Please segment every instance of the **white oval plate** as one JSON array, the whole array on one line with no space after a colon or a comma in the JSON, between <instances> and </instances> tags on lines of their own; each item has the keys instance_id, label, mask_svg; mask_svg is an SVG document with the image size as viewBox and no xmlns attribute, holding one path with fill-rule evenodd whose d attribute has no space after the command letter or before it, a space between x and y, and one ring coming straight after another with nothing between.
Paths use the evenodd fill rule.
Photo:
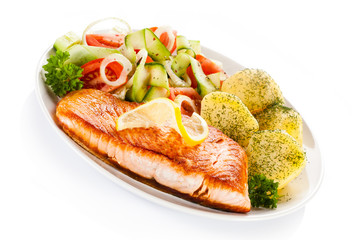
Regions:
<instances>
[{"instance_id":1,"label":"white oval plate","mask_svg":"<svg viewBox=\"0 0 360 240\"><path fill-rule=\"evenodd\" d=\"M269 219L279 217L291 213L305 205L314 195L317 191L321 183L323 175L323 166L318 145L308 126L304 120L303 140L308 159L306 167L301 174L279 193L284 196L278 204L277 209L253 209L248 213L245 214L220 211L202 206L160 191L140 182L137 181L105 163L85 150L77 144L60 129L54 121L56 105L59 99L53 93L44 83L42 67L46 62L50 55L54 54L54 50L50 47L43 55L39 61L36 73L36 94L40 104L47 118L57 134L79 155L104 175L122 187L144 198L164 206L181 211L202 216L225 220L244 221L249 221ZM243 66L224 56L202 46L202 50L207 57L221 61L226 72L230 75L244 68ZM288 102L287 106L292 106Z\"/></svg>"}]
</instances>

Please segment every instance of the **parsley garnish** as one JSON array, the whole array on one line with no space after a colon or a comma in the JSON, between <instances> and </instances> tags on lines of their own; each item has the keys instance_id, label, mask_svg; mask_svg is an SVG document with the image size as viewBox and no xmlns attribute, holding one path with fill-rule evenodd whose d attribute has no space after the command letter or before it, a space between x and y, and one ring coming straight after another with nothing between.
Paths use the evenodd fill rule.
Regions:
<instances>
[{"instance_id":1,"label":"parsley garnish","mask_svg":"<svg viewBox=\"0 0 360 240\"><path fill-rule=\"evenodd\" d=\"M274 182L274 181L267 178L263 175L262 174L258 174L249 178L249 195L251 202L251 206L255 207L276 208L279 197L278 192L278 182Z\"/></svg>"},{"instance_id":2,"label":"parsley garnish","mask_svg":"<svg viewBox=\"0 0 360 240\"><path fill-rule=\"evenodd\" d=\"M55 55L50 56L47 60L47 64L42 67L48 73L45 73L46 80L45 83L50 86L54 93L60 97L62 97L68 92L81 89L83 86L83 82L78 78L82 77L82 73L83 69L71 63L65 63L65 61L69 59L70 55L68 52L57 51Z\"/></svg>"}]
</instances>

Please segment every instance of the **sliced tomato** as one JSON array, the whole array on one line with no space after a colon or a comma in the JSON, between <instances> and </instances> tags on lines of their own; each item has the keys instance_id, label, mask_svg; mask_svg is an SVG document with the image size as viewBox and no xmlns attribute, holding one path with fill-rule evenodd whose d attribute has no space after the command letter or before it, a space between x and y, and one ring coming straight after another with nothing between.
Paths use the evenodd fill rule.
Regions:
<instances>
[{"instance_id":1,"label":"sliced tomato","mask_svg":"<svg viewBox=\"0 0 360 240\"><path fill-rule=\"evenodd\" d=\"M209 59L201 55L196 55L196 60L198 60L201 65L203 72L207 75L223 71L222 68Z\"/></svg>"},{"instance_id":2,"label":"sliced tomato","mask_svg":"<svg viewBox=\"0 0 360 240\"><path fill-rule=\"evenodd\" d=\"M83 88L91 88L96 89L107 92L110 92L121 86L110 86L105 83L102 78L100 74L100 65L104 58L99 58L101 59L96 59L87 63L82 66L83 70L82 74L84 75L80 78L84 83ZM113 62L109 64L108 64L105 70L106 77L111 81L114 81L119 78L121 73L123 69L123 66L117 62Z\"/></svg>"},{"instance_id":3,"label":"sliced tomato","mask_svg":"<svg viewBox=\"0 0 360 240\"><path fill-rule=\"evenodd\" d=\"M191 87L195 89L195 87L196 89L198 84L196 79L193 73L193 71L191 65L187 68L186 72L189 77L191 80Z\"/></svg>"},{"instance_id":4,"label":"sliced tomato","mask_svg":"<svg viewBox=\"0 0 360 240\"><path fill-rule=\"evenodd\" d=\"M207 75L219 72L223 72L223 69L212 61L202 55L196 55L196 60L198 60L201 65L203 72ZM186 72L190 78L192 83L191 86L191 87L196 88L197 86L197 82L192 70L191 66L189 66Z\"/></svg>"},{"instance_id":5,"label":"sliced tomato","mask_svg":"<svg viewBox=\"0 0 360 240\"><path fill-rule=\"evenodd\" d=\"M169 37L167 33L165 31L159 38L162 43L166 46L168 45L169 41ZM175 40L174 45L172 49L170 51L171 55L176 49L176 41L177 31L174 30L173 33L175 37ZM159 28L157 27L153 27L149 28L152 32L154 32Z\"/></svg>"},{"instance_id":6,"label":"sliced tomato","mask_svg":"<svg viewBox=\"0 0 360 240\"><path fill-rule=\"evenodd\" d=\"M154 62L151 57L147 56L146 63Z\"/></svg>"},{"instance_id":7,"label":"sliced tomato","mask_svg":"<svg viewBox=\"0 0 360 240\"><path fill-rule=\"evenodd\" d=\"M103 47L108 48L112 48L116 49L120 47L124 42L125 35L121 34L87 34L86 37L86 41L89 46Z\"/></svg>"}]
</instances>

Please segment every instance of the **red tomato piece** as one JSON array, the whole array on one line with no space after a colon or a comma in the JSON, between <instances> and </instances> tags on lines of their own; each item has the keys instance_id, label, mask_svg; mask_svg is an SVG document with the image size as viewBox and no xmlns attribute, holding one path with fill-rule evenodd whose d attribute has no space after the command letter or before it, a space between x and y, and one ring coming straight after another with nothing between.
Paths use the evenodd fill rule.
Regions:
<instances>
[{"instance_id":1,"label":"red tomato piece","mask_svg":"<svg viewBox=\"0 0 360 240\"><path fill-rule=\"evenodd\" d=\"M203 72L207 75L219 72L223 72L223 69L219 66L209 59L201 55L196 55L196 60L198 60L201 65ZM197 86L197 81L193 73L191 66L189 66L186 72L190 78L192 83L191 86L191 87L196 88Z\"/></svg>"},{"instance_id":2,"label":"red tomato piece","mask_svg":"<svg viewBox=\"0 0 360 240\"><path fill-rule=\"evenodd\" d=\"M101 59L96 59L87 63L82 66L83 70L82 74L84 75L80 78L84 83L83 88L92 88L100 90L107 92L110 92L121 86L111 86L106 84L103 80L100 73L100 65L104 58L99 58ZM106 77L111 81L114 81L119 78L121 73L123 69L123 66L117 62L110 62L112 63L108 64L105 70Z\"/></svg>"},{"instance_id":3,"label":"red tomato piece","mask_svg":"<svg viewBox=\"0 0 360 240\"><path fill-rule=\"evenodd\" d=\"M86 37L86 41L89 46L103 47L108 48L112 48L116 49L120 47L124 42L125 35L121 34L87 34Z\"/></svg>"},{"instance_id":4,"label":"red tomato piece","mask_svg":"<svg viewBox=\"0 0 360 240\"><path fill-rule=\"evenodd\" d=\"M191 87L193 88L197 88L197 86L198 84L196 79L193 73L193 71L191 65L187 68L186 72L189 77L191 81Z\"/></svg>"},{"instance_id":5,"label":"red tomato piece","mask_svg":"<svg viewBox=\"0 0 360 240\"><path fill-rule=\"evenodd\" d=\"M151 57L147 56L146 63L154 62Z\"/></svg>"},{"instance_id":6,"label":"red tomato piece","mask_svg":"<svg viewBox=\"0 0 360 240\"><path fill-rule=\"evenodd\" d=\"M207 75L223 71L220 66L219 66L209 59L201 55L196 55L196 60L198 60L201 65L202 68L204 73Z\"/></svg>"}]
</instances>

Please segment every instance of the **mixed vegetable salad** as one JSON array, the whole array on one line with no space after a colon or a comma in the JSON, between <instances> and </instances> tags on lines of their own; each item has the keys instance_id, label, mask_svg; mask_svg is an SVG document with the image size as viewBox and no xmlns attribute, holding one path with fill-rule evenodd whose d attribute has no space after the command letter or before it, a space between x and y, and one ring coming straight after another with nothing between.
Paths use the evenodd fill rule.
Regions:
<instances>
[{"instance_id":1,"label":"mixed vegetable salad","mask_svg":"<svg viewBox=\"0 0 360 240\"><path fill-rule=\"evenodd\" d=\"M120 99L138 102L146 102L159 97L165 97L174 100L179 95L180 100L187 102L187 111L183 108L183 113L194 112L199 112L199 102L203 96L218 89L227 76L219 62L210 59L201 53L200 41L190 40L179 34L168 26L152 27L134 31L123 20L115 18L109 18L97 21L89 25L85 30L82 39L72 31L57 39L53 45L57 53L48 60L48 64L44 66L46 82L59 98L71 91L83 88L93 88L112 93ZM121 28L114 24L111 28L92 33L92 27L108 20L114 20L125 27Z\"/></svg>"},{"instance_id":2,"label":"mixed vegetable salad","mask_svg":"<svg viewBox=\"0 0 360 240\"><path fill-rule=\"evenodd\" d=\"M169 98L179 105L182 113L190 116L195 112L205 119L207 124L214 126L239 143L246 151L249 163L249 195L253 207L276 208L279 197L278 190L300 174L305 165L306 157L302 147L302 118L295 110L284 106L284 99L278 85L266 72L256 69L245 69L229 77L224 71L221 63L204 55L201 51L200 41L187 39L168 26L152 27L133 31L127 23L117 18L105 18L92 23L86 28L81 38L72 31L55 40L54 47L57 53L49 58L44 66L45 82L57 96L62 97L72 91L84 88L93 88L110 93L122 100L138 102L148 102L157 98ZM116 22L110 27L94 31L95 26L108 21Z\"/></svg>"}]
</instances>

